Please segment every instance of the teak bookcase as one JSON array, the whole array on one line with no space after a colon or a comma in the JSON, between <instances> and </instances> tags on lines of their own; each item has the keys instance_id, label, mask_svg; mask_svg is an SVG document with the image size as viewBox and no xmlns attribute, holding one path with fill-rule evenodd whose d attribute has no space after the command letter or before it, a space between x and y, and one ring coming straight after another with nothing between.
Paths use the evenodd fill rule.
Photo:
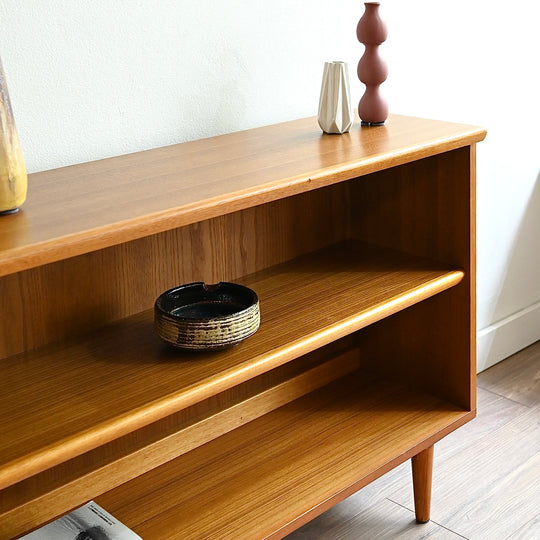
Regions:
<instances>
[{"instance_id":1,"label":"teak bookcase","mask_svg":"<svg viewBox=\"0 0 540 540\"><path fill-rule=\"evenodd\" d=\"M93 499L147 540L280 538L405 460L412 458L418 521L428 520L433 444L475 416L475 144L486 136L479 128L393 115L382 128L355 128L345 136L323 135L312 118L31 174L29 198L20 213L0 218L0 289L2 322L0 332L0 539L17 537ZM153 301L164 289L192 281L237 281L252 287L259 294L262 322L258 332L240 345L218 353L182 353L164 345L153 332Z\"/></svg>"}]
</instances>

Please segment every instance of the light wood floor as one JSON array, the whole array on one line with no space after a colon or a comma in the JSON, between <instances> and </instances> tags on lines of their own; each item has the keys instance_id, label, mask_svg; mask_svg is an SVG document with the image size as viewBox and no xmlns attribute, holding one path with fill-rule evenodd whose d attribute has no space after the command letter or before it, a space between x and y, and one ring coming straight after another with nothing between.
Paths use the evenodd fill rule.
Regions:
<instances>
[{"instance_id":1,"label":"light wood floor","mask_svg":"<svg viewBox=\"0 0 540 540\"><path fill-rule=\"evenodd\" d=\"M473 540L540 540L540 341L478 375L478 415L476 419L455 432L436 445L434 471L431 522L419 526L414 519L411 475L409 461L331 509L289 536L286 540L364 540L389 539L418 540L422 539L455 540L462 538Z\"/></svg>"}]
</instances>

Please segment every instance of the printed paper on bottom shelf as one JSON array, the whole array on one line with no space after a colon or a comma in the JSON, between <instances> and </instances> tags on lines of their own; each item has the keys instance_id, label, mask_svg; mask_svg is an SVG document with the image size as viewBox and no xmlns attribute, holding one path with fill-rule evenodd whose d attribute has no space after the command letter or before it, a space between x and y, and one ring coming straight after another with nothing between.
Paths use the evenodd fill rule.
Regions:
<instances>
[{"instance_id":1,"label":"printed paper on bottom shelf","mask_svg":"<svg viewBox=\"0 0 540 540\"><path fill-rule=\"evenodd\" d=\"M21 540L142 540L140 536L135 533L94 502L92 501L85 505L31 533L21 538Z\"/></svg>"}]
</instances>

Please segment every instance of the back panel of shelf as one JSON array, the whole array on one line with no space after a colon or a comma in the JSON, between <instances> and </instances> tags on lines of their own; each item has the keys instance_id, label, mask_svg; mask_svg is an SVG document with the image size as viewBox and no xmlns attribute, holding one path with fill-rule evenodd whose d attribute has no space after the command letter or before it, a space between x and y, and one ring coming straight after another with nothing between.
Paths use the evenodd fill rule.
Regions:
<instances>
[{"instance_id":1,"label":"back panel of shelf","mask_svg":"<svg viewBox=\"0 0 540 540\"><path fill-rule=\"evenodd\" d=\"M297 256L350 238L349 183L343 183L262 205L152 236L0 278L0 292L4 313L9 314L9 324L0 326L0 358L73 337L90 333L96 328L151 308L156 298L165 290L183 283L202 281L209 283L235 280L242 276L291 259Z\"/></svg>"}]
</instances>

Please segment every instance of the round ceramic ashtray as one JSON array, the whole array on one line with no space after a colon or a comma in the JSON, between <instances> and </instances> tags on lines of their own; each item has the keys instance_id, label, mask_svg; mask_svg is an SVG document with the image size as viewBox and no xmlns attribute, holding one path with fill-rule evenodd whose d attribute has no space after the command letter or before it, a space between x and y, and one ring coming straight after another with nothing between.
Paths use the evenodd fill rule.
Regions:
<instances>
[{"instance_id":1,"label":"round ceramic ashtray","mask_svg":"<svg viewBox=\"0 0 540 540\"><path fill-rule=\"evenodd\" d=\"M219 349L237 344L256 332L260 323L260 317L258 297L253 290L239 284L223 282L213 285L197 282L180 286L166 291L156 299L154 312L155 328L158 335L169 344L182 349L197 350Z\"/></svg>"}]
</instances>

